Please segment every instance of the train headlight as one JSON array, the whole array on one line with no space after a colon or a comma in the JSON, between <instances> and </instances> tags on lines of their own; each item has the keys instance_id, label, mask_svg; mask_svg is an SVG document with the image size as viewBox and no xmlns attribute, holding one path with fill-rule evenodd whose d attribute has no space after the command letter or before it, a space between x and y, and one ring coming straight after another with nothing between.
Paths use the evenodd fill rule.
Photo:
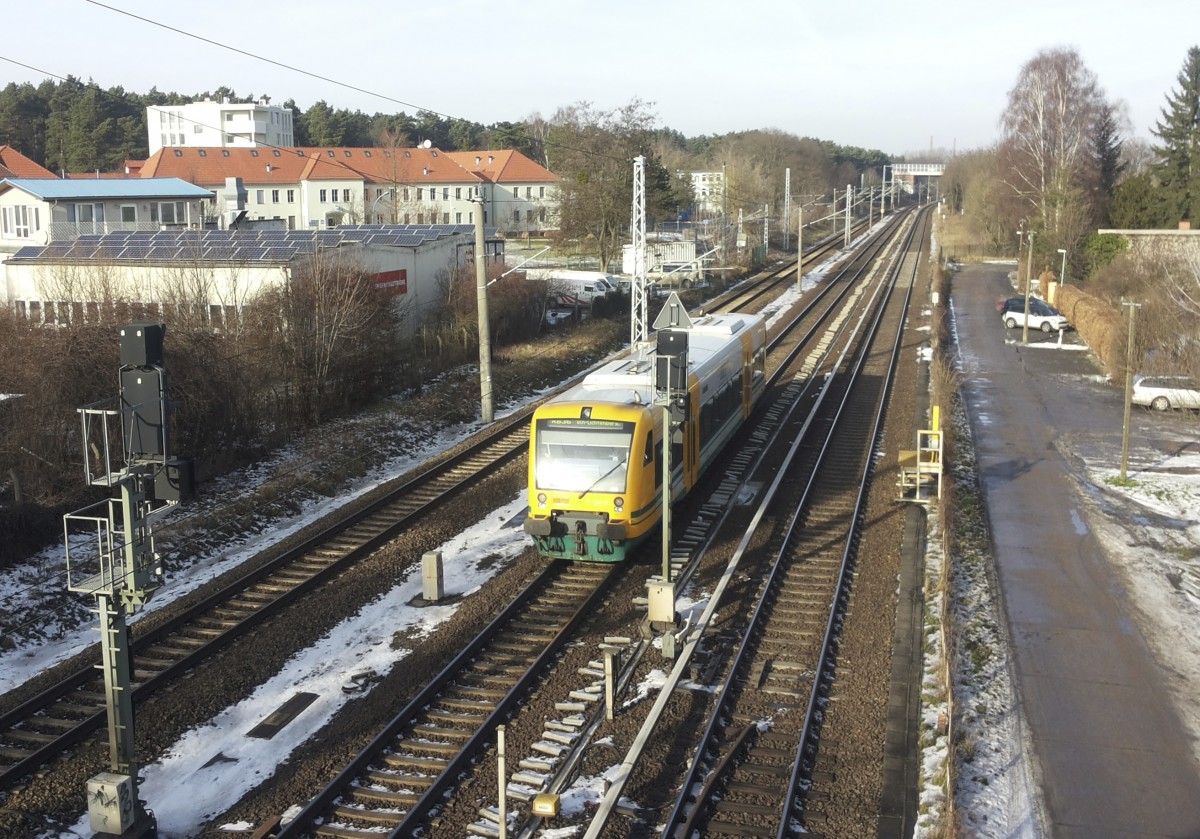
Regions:
<instances>
[{"instance_id":1,"label":"train headlight","mask_svg":"<svg viewBox=\"0 0 1200 839\"><path fill-rule=\"evenodd\" d=\"M624 503L624 499L620 497L614 498L614 506L617 511L622 511Z\"/></svg>"},{"instance_id":2,"label":"train headlight","mask_svg":"<svg viewBox=\"0 0 1200 839\"><path fill-rule=\"evenodd\" d=\"M544 493L540 493L536 496L540 507L545 507L547 500L547 495Z\"/></svg>"}]
</instances>

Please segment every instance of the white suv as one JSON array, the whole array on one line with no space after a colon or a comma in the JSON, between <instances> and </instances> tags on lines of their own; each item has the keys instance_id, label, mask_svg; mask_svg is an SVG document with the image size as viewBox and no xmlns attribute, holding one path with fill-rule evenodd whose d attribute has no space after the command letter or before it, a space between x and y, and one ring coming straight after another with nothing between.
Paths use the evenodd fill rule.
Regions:
<instances>
[{"instance_id":1,"label":"white suv","mask_svg":"<svg viewBox=\"0 0 1200 839\"><path fill-rule=\"evenodd\" d=\"M1028 326L1046 333L1066 329L1069 325L1067 318L1057 310L1041 299L1030 297L1028 301ZM1002 305L1002 322L1010 329L1025 325L1025 298L1011 298Z\"/></svg>"},{"instance_id":2,"label":"white suv","mask_svg":"<svg viewBox=\"0 0 1200 839\"><path fill-rule=\"evenodd\" d=\"M1141 376L1134 379L1131 398L1133 404L1147 406L1158 411L1165 411L1177 408L1200 410L1200 380L1187 376Z\"/></svg>"}]
</instances>

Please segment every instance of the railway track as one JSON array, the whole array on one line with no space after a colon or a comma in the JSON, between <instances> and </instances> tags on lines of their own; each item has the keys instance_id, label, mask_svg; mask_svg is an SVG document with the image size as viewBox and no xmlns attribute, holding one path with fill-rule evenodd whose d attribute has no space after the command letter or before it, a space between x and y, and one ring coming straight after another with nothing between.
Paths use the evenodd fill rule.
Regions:
<instances>
[{"instance_id":1,"label":"railway track","mask_svg":"<svg viewBox=\"0 0 1200 839\"><path fill-rule=\"evenodd\" d=\"M528 424L522 417L508 418L467 449L403 482L382 498L329 527L146 634L136 636L131 645L134 702L140 702L339 573L381 545L426 512L524 452L529 436ZM102 675L88 666L0 716L0 788L9 789L30 774L107 724Z\"/></svg>"},{"instance_id":2,"label":"railway track","mask_svg":"<svg viewBox=\"0 0 1200 839\"><path fill-rule=\"evenodd\" d=\"M836 644L849 599L855 546L871 469L871 456L881 427L888 386L895 369L900 332L908 306L908 295L878 305L868 341L848 369L834 375L814 427L824 430L813 440L797 441L785 461L784 504L797 507L788 525L770 539L770 571L727 673L698 749L701 758L694 762L662 832L664 839L690 835L782 837L822 825L821 786L834 782L834 772L813 772L813 759L819 749L820 724L836 670ZM871 352L867 345L876 341L884 346Z\"/></svg>"},{"instance_id":3,"label":"railway track","mask_svg":"<svg viewBox=\"0 0 1200 839\"><path fill-rule=\"evenodd\" d=\"M503 722L603 595L610 577L619 571L619 566L584 563L553 563L408 704L336 778L276 835L283 837L310 835L340 839L368 839L382 834L413 836L432 810L441 806L449 789L489 745L496 726Z\"/></svg>"},{"instance_id":4,"label":"railway track","mask_svg":"<svg viewBox=\"0 0 1200 839\"><path fill-rule=\"evenodd\" d=\"M389 492L387 496L335 523L275 560L245 576L152 631L132 639L134 701L143 701L186 671L193 668L385 542L428 510L525 451L530 410L517 412L494 426L465 452L428 469ZM81 668L38 695L0 715L0 790L13 788L29 775L107 724L102 678L92 667ZM796 273L794 265L758 278L732 297L725 307L736 311L760 296L759 287L773 288L783 275ZM836 245L823 243L805 255L806 260L820 259Z\"/></svg>"},{"instance_id":5,"label":"railway track","mask_svg":"<svg viewBox=\"0 0 1200 839\"><path fill-rule=\"evenodd\" d=\"M394 720L297 816L279 831L281 837L319 836L352 839L374 835L407 836L428 827L425 821L434 809L446 806L458 767L480 763L481 751L490 744L483 739L496 725L480 723L476 735L458 734L459 751L449 757L455 746L450 742L440 742L438 746L451 762L437 772L437 792L421 794L426 803L417 808L409 792L397 794L393 784L407 782L367 768L385 762L396 730L408 730L409 708ZM728 493L753 464L755 451L761 455L766 439L774 432L781 417L766 414L756 428L751 445L723 469L724 477L709 502L701 506L693 520L682 529L686 534L672 549L673 580L685 581L706 541L718 526L729 504ZM848 295L853 294L853 283L841 283L833 282L814 297L794 319L795 324L805 323L807 340L798 341L786 352L789 360L795 360L812 339L817 327L805 321L828 322ZM882 239L857 254L849 273L861 273L887 245ZM555 650L549 646L519 678L524 686L537 681L542 661ZM790 368L788 362L777 365L768 389ZM515 712L516 705L505 703L498 719ZM478 644L494 631L489 627L473 644ZM783 341L788 329L779 330L774 343ZM448 673L458 666L453 664L439 680L455 678ZM546 760L548 767L558 767L562 759ZM625 572L633 562L618 567ZM413 704L420 706L420 696Z\"/></svg>"},{"instance_id":6,"label":"railway track","mask_svg":"<svg viewBox=\"0 0 1200 839\"><path fill-rule=\"evenodd\" d=\"M382 500L323 531L269 565L250 574L161 627L133 640L135 702L142 701L183 673L191 670L246 632L285 609L290 604L375 549L436 504L462 490L471 481L523 453L528 437L528 412L519 412L466 452L411 479ZM87 668L0 717L0 787L11 789L31 773L105 725L102 690L94 670ZM737 309L747 304L743 301L730 306Z\"/></svg>"}]
</instances>

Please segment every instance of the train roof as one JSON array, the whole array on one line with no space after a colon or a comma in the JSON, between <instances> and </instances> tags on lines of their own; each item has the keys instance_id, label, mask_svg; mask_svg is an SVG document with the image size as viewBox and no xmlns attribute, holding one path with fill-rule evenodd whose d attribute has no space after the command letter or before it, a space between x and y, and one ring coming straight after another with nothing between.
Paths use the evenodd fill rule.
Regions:
<instances>
[{"instance_id":1,"label":"train roof","mask_svg":"<svg viewBox=\"0 0 1200 839\"><path fill-rule=\"evenodd\" d=\"M627 356L610 361L586 376L582 382L560 395L554 402L610 402L652 405L654 398L653 386L655 347L654 342L640 344ZM740 341L732 340L763 322L760 316L741 314L703 315L693 320L688 332L688 371L698 374L733 343L740 348Z\"/></svg>"}]
</instances>

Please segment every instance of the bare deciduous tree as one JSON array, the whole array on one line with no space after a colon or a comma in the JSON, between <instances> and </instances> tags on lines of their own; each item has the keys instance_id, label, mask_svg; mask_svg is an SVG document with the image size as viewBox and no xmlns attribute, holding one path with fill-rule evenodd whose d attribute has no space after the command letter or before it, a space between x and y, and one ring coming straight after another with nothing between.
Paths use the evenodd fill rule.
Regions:
<instances>
[{"instance_id":1,"label":"bare deciduous tree","mask_svg":"<svg viewBox=\"0 0 1200 839\"><path fill-rule=\"evenodd\" d=\"M1040 52L1023 66L1001 119L1003 138L1001 146L1002 176L1040 226L1061 242L1068 202L1078 202L1093 186L1098 185L1097 161L1093 152L1098 122L1110 111L1095 76L1073 49L1057 48Z\"/></svg>"}]
</instances>

